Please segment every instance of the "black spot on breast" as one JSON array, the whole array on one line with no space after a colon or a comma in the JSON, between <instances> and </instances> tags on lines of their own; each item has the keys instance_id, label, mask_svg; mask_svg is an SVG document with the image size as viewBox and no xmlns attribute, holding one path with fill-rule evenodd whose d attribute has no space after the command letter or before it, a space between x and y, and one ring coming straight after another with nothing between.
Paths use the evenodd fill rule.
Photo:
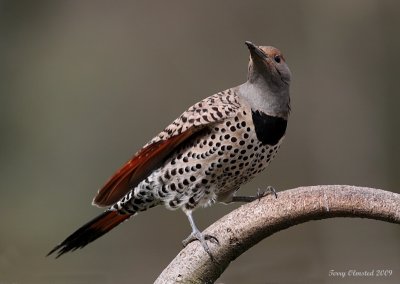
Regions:
<instances>
[{"instance_id":1,"label":"black spot on breast","mask_svg":"<svg viewBox=\"0 0 400 284\"><path fill-rule=\"evenodd\" d=\"M134 204L139 205L144 203L145 202L141 199L134 199L133 202Z\"/></svg>"},{"instance_id":2,"label":"black spot on breast","mask_svg":"<svg viewBox=\"0 0 400 284\"><path fill-rule=\"evenodd\" d=\"M283 118L271 116L259 111L252 111L252 117L255 130L257 138L264 144L272 145L276 145L279 141L284 135L286 130L287 124L287 120L283 119Z\"/></svg>"}]
</instances>

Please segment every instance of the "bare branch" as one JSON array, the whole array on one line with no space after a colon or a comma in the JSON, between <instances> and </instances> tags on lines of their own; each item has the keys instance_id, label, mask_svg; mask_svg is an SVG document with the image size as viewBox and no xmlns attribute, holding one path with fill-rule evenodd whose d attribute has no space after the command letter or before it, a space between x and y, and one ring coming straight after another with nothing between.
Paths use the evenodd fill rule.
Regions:
<instances>
[{"instance_id":1,"label":"bare branch","mask_svg":"<svg viewBox=\"0 0 400 284\"><path fill-rule=\"evenodd\" d=\"M321 186L303 187L280 192L277 199L271 195L254 202L244 205L225 216L204 231L218 238L220 245L208 244L216 261L212 262L198 242L193 242L183 249L158 277L155 283L212 283L219 277L232 261L261 240L279 231L304 222L336 217L354 217L374 219L400 224L400 194L371 188L367 188L344 185L325 185Z\"/></svg>"}]
</instances>

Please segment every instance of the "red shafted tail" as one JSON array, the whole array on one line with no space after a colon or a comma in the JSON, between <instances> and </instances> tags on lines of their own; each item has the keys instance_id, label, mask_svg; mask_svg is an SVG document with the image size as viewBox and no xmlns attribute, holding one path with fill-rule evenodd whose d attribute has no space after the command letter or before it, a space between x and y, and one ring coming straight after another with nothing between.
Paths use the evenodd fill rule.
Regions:
<instances>
[{"instance_id":1,"label":"red shafted tail","mask_svg":"<svg viewBox=\"0 0 400 284\"><path fill-rule=\"evenodd\" d=\"M77 230L63 241L62 243L58 245L50 251L47 255L48 256L52 254L57 251L56 259L67 252L73 251L79 248L83 248L88 244L92 242L108 232L118 225L133 215L127 214L120 214L116 211L106 211L95 218Z\"/></svg>"},{"instance_id":2,"label":"red shafted tail","mask_svg":"<svg viewBox=\"0 0 400 284\"><path fill-rule=\"evenodd\" d=\"M101 207L111 206L117 202L133 188L143 180L155 169L159 167L167 156L187 139L202 129L202 127L193 127L183 132L169 138L166 140L161 140L145 147L141 150L129 161L112 176L96 195L93 201L93 204Z\"/></svg>"}]
</instances>

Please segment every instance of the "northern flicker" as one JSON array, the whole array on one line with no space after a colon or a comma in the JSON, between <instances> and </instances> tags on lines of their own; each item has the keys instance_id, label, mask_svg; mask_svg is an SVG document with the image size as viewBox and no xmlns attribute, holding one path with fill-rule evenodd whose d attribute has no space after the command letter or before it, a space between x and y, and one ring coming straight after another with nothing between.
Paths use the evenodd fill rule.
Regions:
<instances>
[{"instance_id":1,"label":"northern flicker","mask_svg":"<svg viewBox=\"0 0 400 284\"><path fill-rule=\"evenodd\" d=\"M259 197L247 197L235 195L240 186L264 170L276 154L285 135L290 108L289 88L291 79L291 73L281 52L273 47L263 46L259 47L250 42L245 42L250 52L247 81L240 85L215 94L195 104L182 114L140 150L124 165L118 170L98 192L93 201L94 205L108 208L105 212L81 227L53 249L48 255L57 251L58 257L65 253L87 245L129 218L154 206L163 205L170 210L182 209L189 220L193 232L183 241L184 245L194 240L199 240L207 253L211 256L207 241L218 242L215 237L201 233L196 226L191 213L199 207L205 207L217 202L228 203L238 201L251 201Z\"/></svg>"}]
</instances>

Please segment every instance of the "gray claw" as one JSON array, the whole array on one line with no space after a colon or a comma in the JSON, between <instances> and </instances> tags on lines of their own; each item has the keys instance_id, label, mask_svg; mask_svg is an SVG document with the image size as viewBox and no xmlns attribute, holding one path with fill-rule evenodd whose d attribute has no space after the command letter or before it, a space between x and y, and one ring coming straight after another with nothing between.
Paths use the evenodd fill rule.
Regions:
<instances>
[{"instance_id":1,"label":"gray claw","mask_svg":"<svg viewBox=\"0 0 400 284\"><path fill-rule=\"evenodd\" d=\"M257 191L257 196L259 200L264 197L271 194L274 194L275 198L277 198L277 193L274 187L270 186L268 186L266 190L261 190L259 187Z\"/></svg>"},{"instance_id":2,"label":"gray claw","mask_svg":"<svg viewBox=\"0 0 400 284\"><path fill-rule=\"evenodd\" d=\"M197 240L200 242L203 248L210 257L213 261L214 259L212 255L211 252L207 243L207 240L211 242L211 243L218 244L219 246L219 242L217 238L211 235L201 233L200 231L195 231L197 232L192 232L186 239L182 241L183 246L185 247L190 243Z\"/></svg>"}]
</instances>

